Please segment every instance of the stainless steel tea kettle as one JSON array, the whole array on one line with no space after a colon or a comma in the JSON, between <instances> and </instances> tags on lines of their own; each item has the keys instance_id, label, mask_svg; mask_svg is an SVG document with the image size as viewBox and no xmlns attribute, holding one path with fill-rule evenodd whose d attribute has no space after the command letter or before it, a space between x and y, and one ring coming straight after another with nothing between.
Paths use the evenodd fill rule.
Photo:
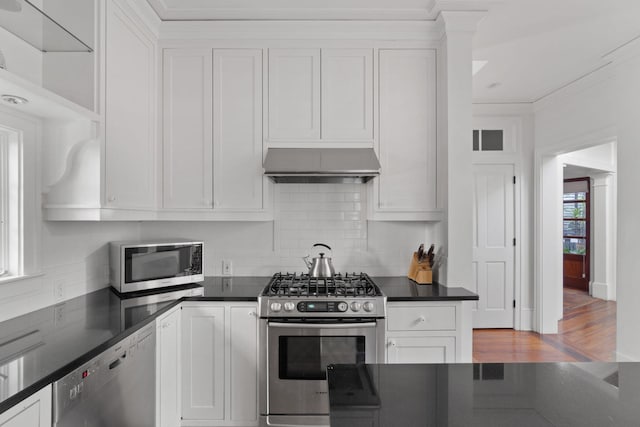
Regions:
<instances>
[{"instance_id":1,"label":"stainless steel tea kettle","mask_svg":"<svg viewBox=\"0 0 640 427\"><path fill-rule=\"evenodd\" d=\"M330 278L334 276L335 272L332 262L330 257L325 257L325 252L319 252L319 257L313 257L311 262L309 259L310 255L302 258L309 269L309 276L316 278ZM315 247L324 247L330 251L332 250L327 244L317 243L312 246Z\"/></svg>"}]
</instances>

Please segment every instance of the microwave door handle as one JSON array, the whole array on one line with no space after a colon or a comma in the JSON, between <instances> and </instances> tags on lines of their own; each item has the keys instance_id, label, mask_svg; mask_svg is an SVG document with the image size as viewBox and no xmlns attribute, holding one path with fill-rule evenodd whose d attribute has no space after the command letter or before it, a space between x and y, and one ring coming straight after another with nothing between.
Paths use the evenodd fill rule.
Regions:
<instances>
[{"instance_id":1,"label":"microwave door handle","mask_svg":"<svg viewBox=\"0 0 640 427\"><path fill-rule=\"evenodd\" d=\"M343 329L366 328L373 328L377 327L377 322L355 323L348 323L326 324L302 323L287 323L269 322L268 326L272 327L285 328L293 328L298 329L302 328L313 329Z\"/></svg>"}]
</instances>

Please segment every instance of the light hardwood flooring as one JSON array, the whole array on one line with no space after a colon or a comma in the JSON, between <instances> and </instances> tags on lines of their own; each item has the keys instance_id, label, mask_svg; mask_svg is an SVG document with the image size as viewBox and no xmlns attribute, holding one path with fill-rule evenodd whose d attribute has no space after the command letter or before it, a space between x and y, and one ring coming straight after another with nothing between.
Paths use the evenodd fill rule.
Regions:
<instances>
[{"instance_id":1,"label":"light hardwood flooring","mask_svg":"<svg viewBox=\"0 0 640 427\"><path fill-rule=\"evenodd\" d=\"M571 361L615 361L616 335L616 303L592 298L586 293L577 290L564 288L564 317L559 323L559 333L542 335L534 332L515 331L511 329L476 329L473 333L473 360L480 363L491 362L548 362Z\"/></svg>"}]
</instances>

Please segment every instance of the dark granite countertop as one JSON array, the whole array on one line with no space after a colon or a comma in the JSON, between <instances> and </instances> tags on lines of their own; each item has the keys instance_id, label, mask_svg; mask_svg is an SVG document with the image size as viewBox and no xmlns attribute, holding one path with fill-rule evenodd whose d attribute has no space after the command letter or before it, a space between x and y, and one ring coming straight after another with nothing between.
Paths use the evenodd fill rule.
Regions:
<instances>
[{"instance_id":1,"label":"dark granite countertop","mask_svg":"<svg viewBox=\"0 0 640 427\"><path fill-rule=\"evenodd\" d=\"M372 279L380 288L387 297L387 301L441 301L464 300L478 300L478 295L462 287L446 287L436 283L428 285L419 285L406 277L399 276L395 277L372 277Z\"/></svg>"},{"instance_id":2,"label":"dark granite countertop","mask_svg":"<svg viewBox=\"0 0 640 427\"><path fill-rule=\"evenodd\" d=\"M0 414L48 384L54 382L127 336L151 322L158 316L178 304L179 299L139 306L128 316L123 315L123 307L131 303L132 299L122 299L108 287L98 291L5 321L0 323L0 375ZM257 296L268 282L269 277L207 277L202 284L204 296L183 298L183 300L214 301L257 301ZM19 377L15 376L14 372L20 372ZM12 369L20 365L20 370Z\"/></svg>"},{"instance_id":3,"label":"dark granite countertop","mask_svg":"<svg viewBox=\"0 0 640 427\"><path fill-rule=\"evenodd\" d=\"M271 277L208 277L201 283L204 295L140 306L136 306L135 313L125 318L123 306L131 303L131 299L121 299L110 287L30 313L0 323L0 377L0 381L10 382L0 387L0 414L48 384L54 382L127 336L148 324L182 300L193 301L256 301L259 294L269 281ZM373 277L390 301L439 300L457 300L478 299L476 295L462 288L448 288L438 285L418 285L403 277ZM3 375L17 365L22 365L20 378Z\"/></svg>"},{"instance_id":4,"label":"dark granite countertop","mask_svg":"<svg viewBox=\"0 0 640 427\"><path fill-rule=\"evenodd\" d=\"M371 425L379 427L448 426L516 426L521 427L546 426L640 426L640 363L593 363L521 363L499 364L349 365L334 365L328 369L331 427L342 427L361 425Z\"/></svg>"}]
</instances>

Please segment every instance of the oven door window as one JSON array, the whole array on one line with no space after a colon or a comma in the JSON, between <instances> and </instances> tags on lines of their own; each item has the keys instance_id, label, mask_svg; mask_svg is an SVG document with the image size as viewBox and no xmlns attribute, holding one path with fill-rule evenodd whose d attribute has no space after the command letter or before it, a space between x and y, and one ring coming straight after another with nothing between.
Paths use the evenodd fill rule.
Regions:
<instances>
[{"instance_id":1,"label":"oven door window","mask_svg":"<svg viewBox=\"0 0 640 427\"><path fill-rule=\"evenodd\" d=\"M365 336L279 336L279 378L291 380L326 380L326 366L330 364L361 364L365 362Z\"/></svg>"}]
</instances>

